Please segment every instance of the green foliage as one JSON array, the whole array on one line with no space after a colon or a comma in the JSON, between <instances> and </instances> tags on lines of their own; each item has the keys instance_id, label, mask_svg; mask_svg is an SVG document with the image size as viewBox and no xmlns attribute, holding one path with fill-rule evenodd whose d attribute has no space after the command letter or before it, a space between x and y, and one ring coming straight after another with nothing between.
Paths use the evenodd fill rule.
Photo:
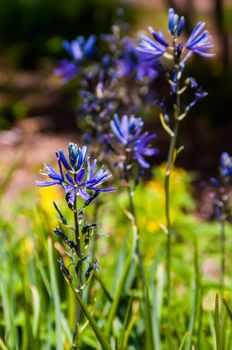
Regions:
<instances>
[{"instance_id":1,"label":"green foliage","mask_svg":"<svg viewBox=\"0 0 232 350\"><path fill-rule=\"evenodd\" d=\"M42 189L38 202L38 191L25 193L19 200L9 207L1 201L0 234L0 254L1 264L0 287L0 349L41 349L70 349L75 315L75 296L66 283L58 267L58 253L63 254L64 250L52 231L56 223L51 202L54 197L59 204L60 194L52 189ZM181 169L174 169L171 184L172 206L176 209L170 214L177 232L173 232L172 286L173 293L171 297L173 330L172 337L173 349L192 349L192 345L197 349L231 349L232 342L231 319L231 295L230 291L231 277L227 273L225 283L226 291L223 301L218 297L215 305L215 298L220 285L217 269L219 262L219 225L211 222L203 222L194 215L195 205L191 195L191 176ZM100 270L98 276L86 289L82 300L87 318L81 327L81 349L89 349L110 348L115 349L116 338L119 350L132 350L145 348L147 334L141 315L145 306L141 303L142 293L141 289L135 281L138 273L136 258L133 254L134 250L130 218L125 210L128 203L124 191L118 191L100 208L99 217L102 224L99 233L110 234L110 237L100 237L97 242ZM165 238L163 208L164 203L163 190L164 166L156 169L153 179L149 182L139 185L135 197L143 254L148 285L148 302L151 313L148 323L154 334L155 349L160 350L164 349L166 309L164 288L165 284L164 262L165 258ZM227 262L231 254L231 228L228 224L226 228L227 236ZM210 276L205 272L204 266L210 260L215 272ZM62 211L68 215L68 210L63 206ZM104 346L99 347L99 340Z\"/></svg>"}]
</instances>

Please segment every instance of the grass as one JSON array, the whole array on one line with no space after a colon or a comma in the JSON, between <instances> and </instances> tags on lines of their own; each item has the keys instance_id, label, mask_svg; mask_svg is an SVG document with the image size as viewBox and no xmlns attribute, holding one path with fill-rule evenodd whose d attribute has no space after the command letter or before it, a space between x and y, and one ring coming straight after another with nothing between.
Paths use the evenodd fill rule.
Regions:
<instances>
[{"instance_id":1,"label":"grass","mask_svg":"<svg viewBox=\"0 0 232 350\"><path fill-rule=\"evenodd\" d=\"M144 261L147 284L147 306L142 301L142 291L136 282L137 274L130 219L125 211L128 205L126 193L118 191L111 195L99 209L100 232L111 236L99 238L97 254L101 271L84 292L81 302L87 316L83 321L80 328L80 349L159 350L166 349L165 341L167 312L165 297L165 249L166 235L163 229L165 219L163 215L164 201L162 184L164 172L164 166L157 169L151 182L139 186L135 196L135 203L141 235L141 248ZM22 195L17 202L10 205L1 202L0 231L0 253L1 263L0 286L0 349L36 349L43 350L54 349L63 350L71 348L77 296L71 291L58 268L58 257L63 248L52 231L57 222L52 204L53 199L60 203L60 194L50 189L44 192L34 189ZM193 215L195 205L190 193L191 177L182 169L174 169L171 187L175 233L172 237L173 247L172 272L171 276L173 288L170 300L172 329L171 337L172 349L198 349L211 350L232 349L232 335L231 278L228 267L231 256L231 226L226 225L227 244L226 249L226 259L225 290L222 296L220 292L220 252L220 228L217 222L201 222ZM202 272L208 263L214 270L214 275L210 276ZM150 333L142 318L144 308L149 311L147 323ZM154 338L154 347L146 338L152 334ZM61 209L69 216L68 211L65 206Z\"/></svg>"}]
</instances>

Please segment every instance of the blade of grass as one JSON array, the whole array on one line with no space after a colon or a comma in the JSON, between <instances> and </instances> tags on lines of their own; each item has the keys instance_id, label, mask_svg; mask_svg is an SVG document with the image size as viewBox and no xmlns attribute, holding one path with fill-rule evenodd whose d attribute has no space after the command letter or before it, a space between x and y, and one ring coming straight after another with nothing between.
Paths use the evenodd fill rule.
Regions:
<instances>
[{"instance_id":1,"label":"blade of grass","mask_svg":"<svg viewBox=\"0 0 232 350\"><path fill-rule=\"evenodd\" d=\"M94 278L97 280L103 291L108 300L112 303L113 301L113 299L111 295L105 286L105 285L101 277L100 275L99 277L99 274L94 272Z\"/></svg>"},{"instance_id":2,"label":"blade of grass","mask_svg":"<svg viewBox=\"0 0 232 350\"><path fill-rule=\"evenodd\" d=\"M55 316L56 334L56 338L55 336L56 342L56 350L63 350L62 340L61 323L60 299L59 295L59 291L58 287L56 274L55 271L53 253L52 240L49 236L48 241L48 260L49 270L51 282L52 295L53 297L55 308Z\"/></svg>"},{"instance_id":3,"label":"blade of grass","mask_svg":"<svg viewBox=\"0 0 232 350\"><path fill-rule=\"evenodd\" d=\"M201 349L201 340L202 330L203 312L202 302L203 294L203 290L204 289L200 288L199 293L198 310L198 320L197 337L197 349Z\"/></svg>"},{"instance_id":4,"label":"blade of grass","mask_svg":"<svg viewBox=\"0 0 232 350\"><path fill-rule=\"evenodd\" d=\"M125 334L129 320L131 313L131 308L133 300L133 296L131 296L127 307L123 323L123 326L119 337L118 344L119 349L123 349L123 345Z\"/></svg>"},{"instance_id":5,"label":"blade of grass","mask_svg":"<svg viewBox=\"0 0 232 350\"><path fill-rule=\"evenodd\" d=\"M135 250L135 246L136 232L133 230L129 244L129 252L127 253L127 257L125 262L124 265L123 271L119 280L115 294L113 297L113 303L112 303L107 322L107 324L105 332L107 338L109 338L113 321L115 316L122 292L123 292L123 288L125 284L127 277L131 264Z\"/></svg>"},{"instance_id":6,"label":"blade of grass","mask_svg":"<svg viewBox=\"0 0 232 350\"><path fill-rule=\"evenodd\" d=\"M33 337L35 338L37 335L39 322L40 312L40 296L38 290L35 285L30 285L31 293L32 291L33 305Z\"/></svg>"},{"instance_id":7,"label":"blade of grass","mask_svg":"<svg viewBox=\"0 0 232 350\"><path fill-rule=\"evenodd\" d=\"M62 328L64 332L65 336L66 334L67 339L70 344L72 343L72 334L70 329L68 325L68 322L63 313L61 313L61 322Z\"/></svg>"},{"instance_id":8,"label":"blade of grass","mask_svg":"<svg viewBox=\"0 0 232 350\"><path fill-rule=\"evenodd\" d=\"M77 300L79 303L81 307L83 312L88 320L97 338L101 345L103 350L112 350L111 346L108 343L104 335L98 326L96 322L92 316L83 300L77 291L70 285L74 292Z\"/></svg>"},{"instance_id":9,"label":"blade of grass","mask_svg":"<svg viewBox=\"0 0 232 350\"><path fill-rule=\"evenodd\" d=\"M215 299L215 325L216 343L216 349L218 350L222 350L221 343L221 339L220 324L220 320L219 303L219 295L217 292Z\"/></svg>"},{"instance_id":10,"label":"blade of grass","mask_svg":"<svg viewBox=\"0 0 232 350\"><path fill-rule=\"evenodd\" d=\"M138 318L134 315L130 320L128 324L127 329L126 328L124 339L123 338L122 350L124 350L128 349L128 340L134 325L137 319Z\"/></svg>"},{"instance_id":11,"label":"blade of grass","mask_svg":"<svg viewBox=\"0 0 232 350\"><path fill-rule=\"evenodd\" d=\"M190 350L192 345L192 339L195 323L197 311L198 302L200 286L199 268L198 259L198 251L197 242L194 238L194 272L195 270L194 284L192 300L191 314L189 323L188 332L188 336L189 334L187 341L186 350Z\"/></svg>"},{"instance_id":12,"label":"blade of grass","mask_svg":"<svg viewBox=\"0 0 232 350\"><path fill-rule=\"evenodd\" d=\"M5 324L5 330L7 339L9 335L9 337L8 341L13 349L18 349L17 338L16 330L14 322L14 312L12 309L12 304L10 301L10 297L7 289L4 283L2 283L1 286L2 301L3 307L4 316Z\"/></svg>"},{"instance_id":13,"label":"blade of grass","mask_svg":"<svg viewBox=\"0 0 232 350\"><path fill-rule=\"evenodd\" d=\"M187 338L188 338L189 334L188 336L188 332L187 331L184 335L184 336L178 349L178 350L182 350Z\"/></svg>"},{"instance_id":14,"label":"blade of grass","mask_svg":"<svg viewBox=\"0 0 232 350\"><path fill-rule=\"evenodd\" d=\"M154 328L155 350L159 350L161 349L160 337L159 322L158 310L157 293L156 287L153 283L152 288L153 301L152 308L152 313Z\"/></svg>"},{"instance_id":15,"label":"blade of grass","mask_svg":"<svg viewBox=\"0 0 232 350\"><path fill-rule=\"evenodd\" d=\"M8 349L1 338L0 339L0 349L3 350L9 350L9 347Z\"/></svg>"},{"instance_id":16,"label":"blade of grass","mask_svg":"<svg viewBox=\"0 0 232 350\"><path fill-rule=\"evenodd\" d=\"M153 324L152 313L151 311L152 309L149 296L149 291L147 285L145 285L144 288L145 289L144 294L145 300L145 305L146 329L145 348L147 350L154 350L155 348L155 343L153 331L154 327Z\"/></svg>"},{"instance_id":17,"label":"blade of grass","mask_svg":"<svg viewBox=\"0 0 232 350\"><path fill-rule=\"evenodd\" d=\"M232 322L232 312L226 300L225 299L225 298L222 299L223 305L224 305L226 309L231 322Z\"/></svg>"}]
</instances>

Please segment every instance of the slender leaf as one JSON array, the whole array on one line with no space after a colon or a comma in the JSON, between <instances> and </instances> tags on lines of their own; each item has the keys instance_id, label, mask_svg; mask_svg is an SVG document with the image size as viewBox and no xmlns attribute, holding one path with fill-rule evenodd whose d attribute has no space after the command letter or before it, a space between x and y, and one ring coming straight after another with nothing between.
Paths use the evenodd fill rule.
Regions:
<instances>
[{"instance_id":1,"label":"slender leaf","mask_svg":"<svg viewBox=\"0 0 232 350\"><path fill-rule=\"evenodd\" d=\"M221 341L220 323L219 303L219 295L217 292L215 299L215 325L216 343L216 349L218 350L222 350Z\"/></svg>"},{"instance_id":2,"label":"slender leaf","mask_svg":"<svg viewBox=\"0 0 232 350\"><path fill-rule=\"evenodd\" d=\"M51 286L52 292L55 308L55 314L56 334L56 350L63 350L62 339L61 324L61 320L60 301L59 292L55 270L54 264L53 253L52 241L50 237L48 239L48 259L50 276L51 282Z\"/></svg>"}]
</instances>

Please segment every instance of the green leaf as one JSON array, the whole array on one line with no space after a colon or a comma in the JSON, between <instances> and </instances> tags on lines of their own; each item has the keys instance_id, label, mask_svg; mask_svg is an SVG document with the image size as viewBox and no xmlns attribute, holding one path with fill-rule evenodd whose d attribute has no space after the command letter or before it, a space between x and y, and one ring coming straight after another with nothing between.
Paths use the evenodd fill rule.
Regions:
<instances>
[{"instance_id":1,"label":"green leaf","mask_svg":"<svg viewBox=\"0 0 232 350\"><path fill-rule=\"evenodd\" d=\"M98 326L96 322L92 316L83 300L77 291L73 288L73 290L78 301L83 311L83 312L88 320L97 338L101 345L103 350L112 350L112 349L108 343L104 335Z\"/></svg>"},{"instance_id":2,"label":"green leaf","mask_svg":"<svg viewBox=\"0 0 232 350\"><path fill-rule=\"evenodd\" d=\"M55 270L54 264L53 253L52 240L49 236L48 241L48 260L49 268L51 283L52 294L54 302L55 308L55 315L56 335L56 350L63 350L62 339L61 324L61 320L60 301L59 292Z\"/></svg>"},{"instance_id":3,"label":"green leaf","mask_svg":"<svg viewBox=\"0 0 232 350\"><path fill-rule=\"evenodd\" d=\"M220 321L219 304L219 295L217 292L215 299L215 324L216 342L216 349L218 350L222 350L221 343L221 338L220 325Z\"/></svg>"}]
</instances>

